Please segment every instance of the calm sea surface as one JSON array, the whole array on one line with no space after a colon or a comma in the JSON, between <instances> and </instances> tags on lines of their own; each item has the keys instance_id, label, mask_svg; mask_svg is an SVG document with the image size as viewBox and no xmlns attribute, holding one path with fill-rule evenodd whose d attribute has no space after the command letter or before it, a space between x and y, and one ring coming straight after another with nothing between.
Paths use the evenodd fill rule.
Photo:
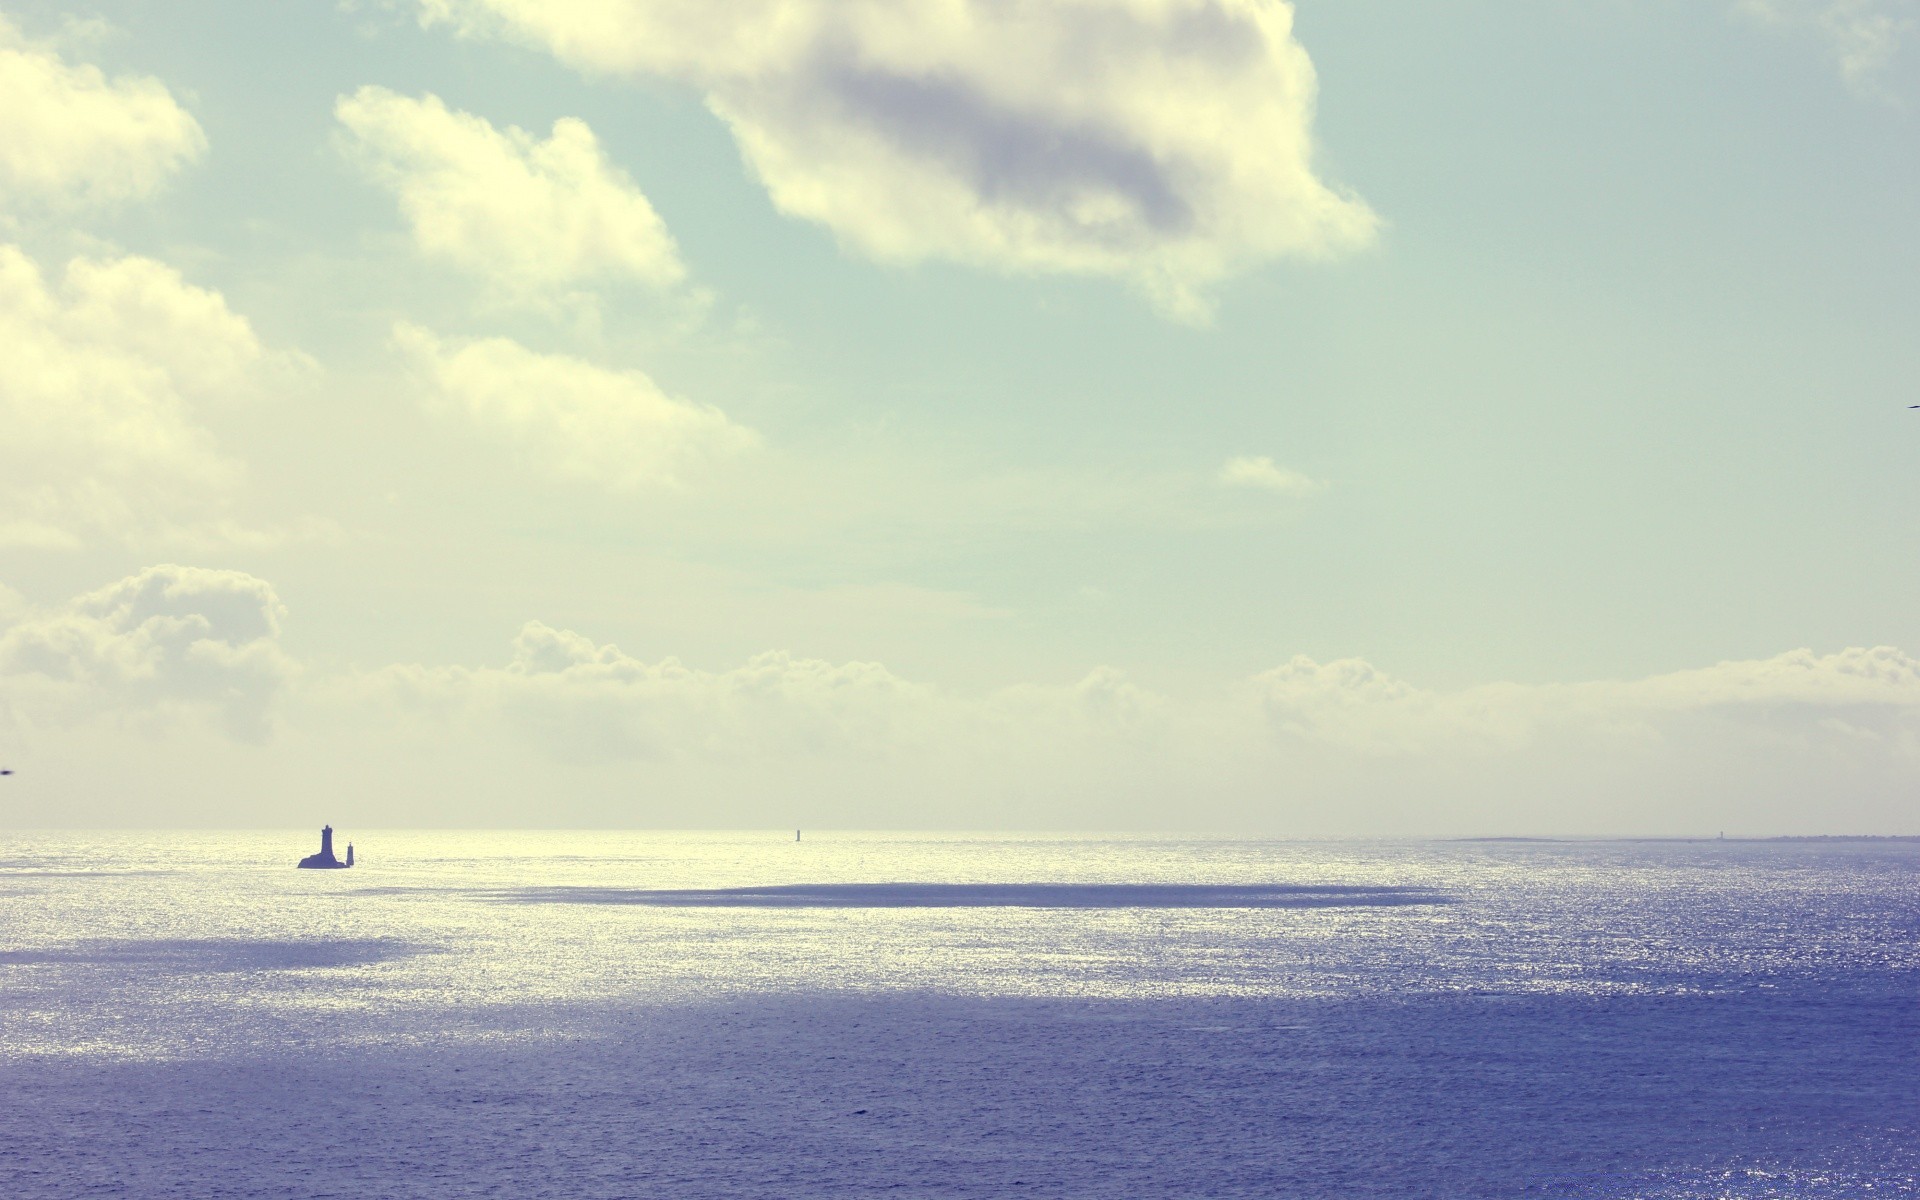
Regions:
<instances>
[{"instance_id":1,"label":"calm sea surface","mask_svg":"<svg viewBox=\"0 0 1920 1200\"><path fill-rule=\"evenodd\" d=\"M293 871L315 834L0 834L0 1196L787 1197L1920 1197L1920 843L1376 843L808 834L473 833L352 831L361 864L351 871Z\"/></svg>"}]
</instances>

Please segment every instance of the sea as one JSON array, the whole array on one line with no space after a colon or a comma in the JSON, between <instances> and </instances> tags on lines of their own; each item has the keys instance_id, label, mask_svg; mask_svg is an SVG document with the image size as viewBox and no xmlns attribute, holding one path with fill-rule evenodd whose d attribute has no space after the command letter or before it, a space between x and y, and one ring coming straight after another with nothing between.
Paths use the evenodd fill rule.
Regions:
<instances>
[{"instance_id":1,"label":"sea","mask_svg":"<svg viewBox=\"0 0 1920 1200\"><path fill-rule=\"evenodd\" d=\"M869 1197L1682 1198L1920 1197L1920 841L1307 841L833 832L476 832L340 830L358 858L353 870L295 871L319 832L0 833L0 1197Z\"/></svg>"}]
</instances>

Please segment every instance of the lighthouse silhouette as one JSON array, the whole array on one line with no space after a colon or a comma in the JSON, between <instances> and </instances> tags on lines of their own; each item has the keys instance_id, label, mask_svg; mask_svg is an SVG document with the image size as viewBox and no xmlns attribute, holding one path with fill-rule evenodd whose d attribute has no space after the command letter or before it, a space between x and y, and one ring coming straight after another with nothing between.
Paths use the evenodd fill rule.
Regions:
<instances>
[{"instance_id":1,"label":"lighthouse silhouette","mask_svg":"<svg viewBox=\"0 0 1920 1200\"><path fill-rule=\"evenodd\" d=\"M353 850L349 843L346 861L342 862L334 854L332 846L332 827L326 824L321 831L321 846L319 852L301 859L297 865L304 869L343 869L353 866Z\"/></svg>"}]
</instances>

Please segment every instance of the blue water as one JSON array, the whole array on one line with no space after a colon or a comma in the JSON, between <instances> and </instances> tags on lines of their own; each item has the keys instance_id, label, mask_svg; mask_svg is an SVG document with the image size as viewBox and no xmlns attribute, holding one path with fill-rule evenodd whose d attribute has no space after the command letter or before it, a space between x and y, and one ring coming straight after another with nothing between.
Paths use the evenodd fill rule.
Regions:
<instances>
[{"instance_id":1,"label":"blue water","mask_svg":"<svg viewBox=\"0 0 1920 1200\"><path fill-rule=\"evenodd\" d=\"M1920 843L1330 843L816 834L808 835L352 832L362 864L349 872L295 872L311 834L0 835L0 1195L527 1197L1885 1197L1920 1196Z\"/></svg>"}]
</instances>

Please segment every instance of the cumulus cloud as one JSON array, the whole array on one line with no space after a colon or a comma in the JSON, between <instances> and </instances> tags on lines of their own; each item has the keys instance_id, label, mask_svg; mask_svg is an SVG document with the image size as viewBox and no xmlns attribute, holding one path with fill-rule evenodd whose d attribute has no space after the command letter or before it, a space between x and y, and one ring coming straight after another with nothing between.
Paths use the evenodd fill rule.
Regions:
<instances>
[{"instance_id":1,"label":"cumulus cloud","mask_svg":"<svg viewBox=\"0 0 1920 1200\"><path fill-rule=\"evenodd\" d=\"M181 167L204 154L207 139L198 123L180 106L160 80L144 77L107 78L95 65L67 63L53 48L32 42L0 14L0 203L66 206L130 200L150 195Z\"/></svg>"},{"instance_id":2,"label":"cumulus cloud","mask_svg":"<svg viewBox=\"0 0 1920 1200\"><path fill-rule=\"evenodd\" d=\"M394 326L394 342L440 404L453 408L490 436L512 445L537 469L623 491L647 485L679 485L690 474L758 445L757 435L714 409L670 397L640 371L608 369L568 356L540 354L504 337L451 343L420 327L404 323Z\"/></svg>"},{"instance_id":3,"label":"cumulus cloud","mask_svg":"<svg viewBox=\"0 0 1920 1200\"><path fill-rule=\"evenodd\" d=\"M25 618L0 636L0 698L17 726L65 725L105 718L160 726L191 712L208 715L233 736L255 742L267 736L278 699L295 673L278 642L284 608L268 583L240 572L161 564L78 598L55 612Z\"/></svg>"},{"instance_id":4,"label":"cumulus cloud","mask_svg":"<svg viewBox=\"0 0 1920 1200\"><path fill-rule=\"evenodd\" d=\"M1883 74L1920 27L1920 0L1740 0L1738 7L1755 19L1780 28L1808 30L1826 42L1848 84L1862 93L1879 92Z\"/></svg>"},{"instance_id":5,"label":"cumulus cloud","mask_svg":"<svg viewBox=\"0 0 1920 1200\"><path fill-rule=\"evenodd\" d=\"M1226 460L1215 477L1222 486L1256 489L1297 496L1311 495L1323 489L1324 484L1294 470L1277 465L1272 458L1265 456L1241 456Z\"/></svg>"},{"instance_id":6,"label":"cumulus cloud","mask_svg":"<svg viewBox=\"0 0 1920 1200\"><path fill-rule=\"evenodd\" d=\"M174 268L145 257L75 258L55 281L17 247L0 245L0 429L0 544L77 545L86 533L150 537L162 529L185 525L214 527L227 518L218 509L241 469L220 451L202 421L207 412L249 399L285 376L288 361L265 350L246 319L230 310L219 293L189 285Z\"/></svg>"},{"instance_id":7,"label":"cumulus cloud","mask_svg":"<svg viewBox=\"0 0 1920 1200\"><path fill-rule=\"evenodd\" d=\"M882 0L753 0L720 6L662 0L420 0L424 22L449 24L463 34L505 36L541 45L566 62L597 73L662 75L700 88L781 212L825 225L849 248L888 263L943 259L1009 271L1111 276L1131 281L1174 316L1204 318L1211 285L1254 264L1284 256L1325 256L1367 244L1378 222L1363 202L1328 185L1315 172L1312 124L1317 82L1312 62L1292 34L1292 6L1275 0L959 0L943 4L900 4Z\"/></svg>"},{"instance_id":8,"label":"cumulus cloud","mask_svg":"<svg viewBox=\"0 0 1920 1200\"><path fill-rule=\"evenodd\" d=\"M648 199L626 174L610 163L589 126L573 117L558 120L546 140L513 126L501 131L481 117L449 109L437 96L410 98L370 85L338 100L335 115L352 136L350 151L371 179L395 194L420 252L483 278L504 299L541 301L595 283L635 280L657 287L671 287L686 277L677 246Z\"/></svg>"}]
</instances>

